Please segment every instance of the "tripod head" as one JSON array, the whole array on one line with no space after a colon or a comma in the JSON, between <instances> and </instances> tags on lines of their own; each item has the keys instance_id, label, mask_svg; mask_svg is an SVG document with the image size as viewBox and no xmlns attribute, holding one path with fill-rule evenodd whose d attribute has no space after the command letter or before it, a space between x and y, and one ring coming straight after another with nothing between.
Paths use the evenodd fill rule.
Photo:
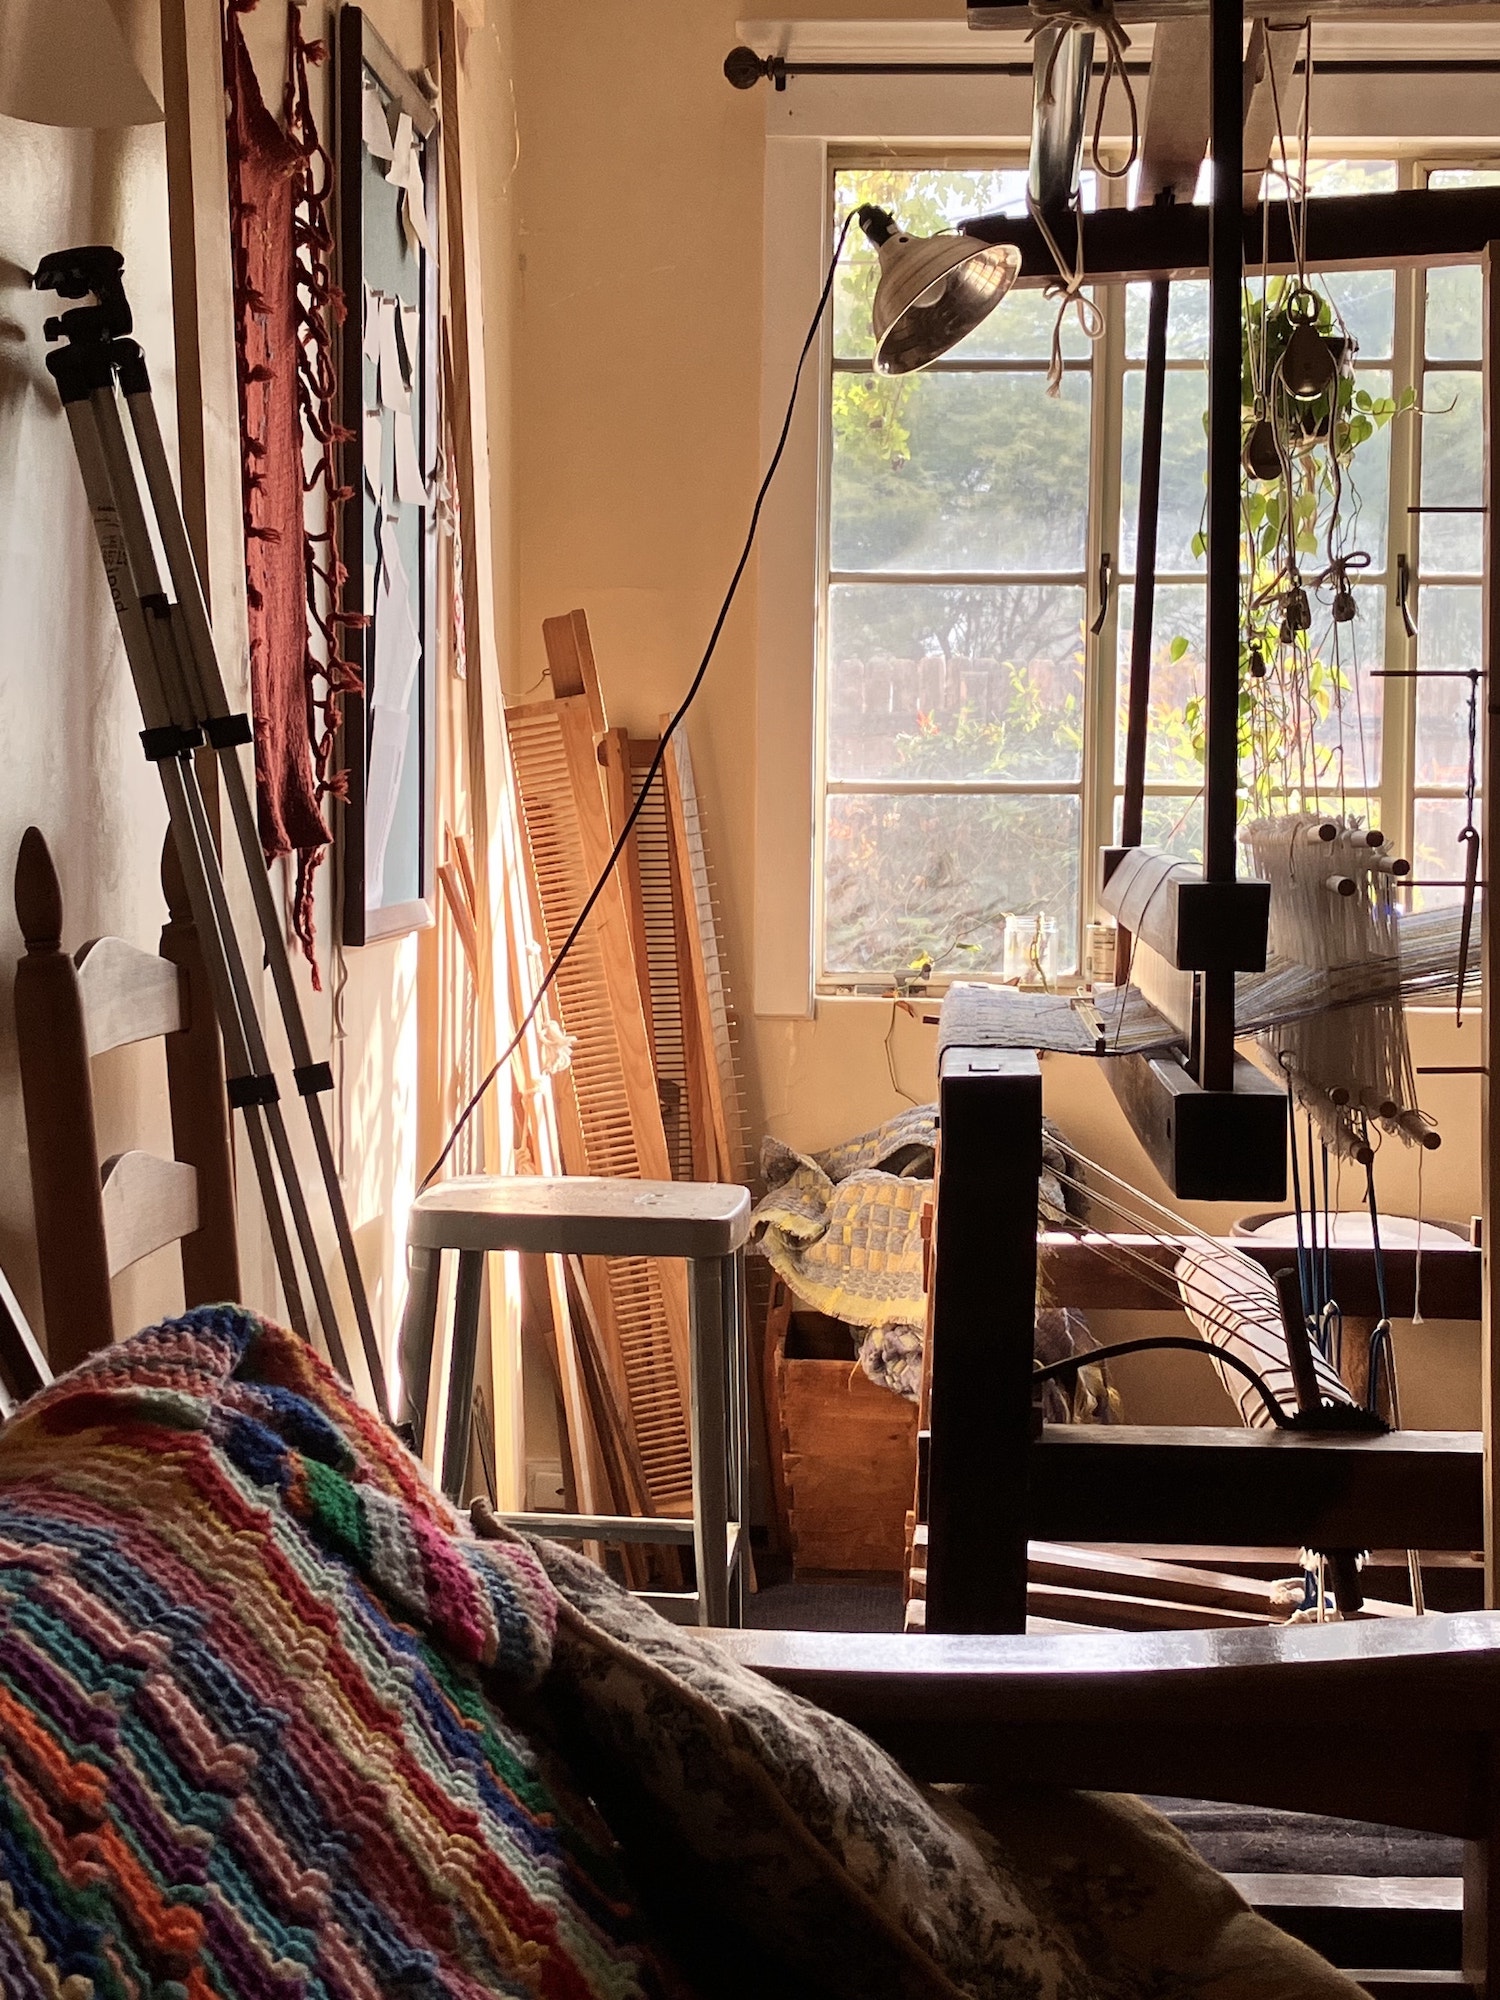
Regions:
<instances>
[{"instance_id":1,"label":"tripod head","mask_svg":"<svg viewBox=\"0 0 1500 2000\"><path fill-rule=\"evenodd\" d=\"M96 298L96 305L75 309L45 322L44 335L48 340L105 341L129 335L133 329L132 313L123 287L124 256L111 246L85 246L52 253L42 259L32 280L36 291L51 291L66 299Z\"/></svg>"},{"instance_id":2,"label":"tripod head","mask_svg":"<svg viewBox=\"0 0 1500 2000\"><path fill-rule=\"evenodd\" d=\"M69 343L48 353L47 365L67 403L108 382L116 368L127 366L141 351L129 338L134 320L123 285L124 256L111 246L95 245L62 250L43 257L32 279L33 287L68 300L93 298L95 304L76 307L46 321L43 330L45 339Z\"/></svg>"}]
</instances>

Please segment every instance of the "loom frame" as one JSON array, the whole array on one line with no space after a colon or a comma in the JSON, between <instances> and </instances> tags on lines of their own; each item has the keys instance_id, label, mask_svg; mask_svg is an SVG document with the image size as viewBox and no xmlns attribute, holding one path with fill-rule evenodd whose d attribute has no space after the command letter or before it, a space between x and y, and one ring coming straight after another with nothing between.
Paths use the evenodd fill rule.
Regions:
<instances>
[{"instance_id":1,"label":"loom frame","mask_svg":"<svg viewBox=\"0 0 1500 2000\"><path fill-rule=\"evenodd\" d=\"M1485 1230L1477 1293L1461 1301L1482 1321L1483 1433L1435 1433L1422 1470L1404 1439L1358 1441L1160 1428L1148 1443L1091 1450L1050 1436L1031 1411L1030 1342L1018 1333L1035 1295L1036 1250L1014 1223L1037 1212L1031 1160L1040 1161L1040 1073L993 1050L948 1048L940 1061L941 1133L935 1204L929 1365L930 1425L922 1439L917 1518L926 1522L927 1631L937 1633L1024 1632L1027 1540L1034 1538L1259 1543L1279 1539L1254 1529L1280 1491L1278 1523L1309 1545L1351 1528L1351 1494L1399 1547L1485 1548L1486 1604L1500 1605L1500 1493L1493 1456L1500 1411L1500 1365L1494 1334L1500 1287ZM1220 252L1210 273L1211 315L1221 366L1210 365L1209 695L1222 721L1208 758L1211 881L1234 862L1234 701L1238 687L1239 312L1242 157L1232 142L1212 215ZM1463 206L1463 228L1489 232L1468 255L1484 271L1485 557L1483 578L1486 662L1500 655L1494 540L1500 481L1494 445L1500 338L1500 190ZM1500 947L1486 911L1482 925L1485 1060L1482 1087L1483 1212L1488 1217L1499 1164L1489 1080L1500 1055L1500 1011L1492 1004ZM1239 130L1244 9L1240 0L1212 0L1215 127ZM1449 262L1456 236L1450 196L1401 197L1401 253L1414 261ZM1218 975L1229 1001L1212 994L1199 1016L1203 1082L1233 1062L1232 974ZM1180 1469L1217 1494L1207 1534L1186 1476L1176 1480L1186 1514L1172 1530L1172 1452ZM1164 207L1125 213L1132 223L1202 232L1204 214ZM1161 281L1182 274L1172 260L1116 274L1095 250L1090 219L1090 275ZM1363 230L1360 262L1389 262L1388 235ZM1495 701L1486 701L1484 755L1490 769L1500 749ZM1500 840L1500 809L1493 786L1484 793L1483 839ZM1436 216L1437 253L1424 258L1417 227L1423 213ZM1079 1304L1067 1274L1058 1269L1053 1302ZM1345 1252L1347 1283L1371 1255ZM1233 321L1233 379L1224 345ZM1389 197L1368 197L1389 218Z\"/></svg>"}]
</instances>

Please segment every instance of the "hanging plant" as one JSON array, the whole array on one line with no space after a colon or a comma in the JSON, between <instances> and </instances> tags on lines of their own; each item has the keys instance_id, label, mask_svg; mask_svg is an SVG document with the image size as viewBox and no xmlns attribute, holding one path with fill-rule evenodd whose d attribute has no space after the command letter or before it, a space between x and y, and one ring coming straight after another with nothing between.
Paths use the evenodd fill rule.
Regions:
<instances>
[{"instance_id":1,"label":"hanging plant","mask_svg":"<svg viewBox=\"0 0 1500 2000\"><path fill-rule=\"evenodd\" d=\"M1371 559L1353 543L1353 526L1345 502L1359 448L1416 403L1410 387L1398 397L1372 395L1355 377L1356 343L1327 295L1301 279L1272 280L1244 303L1242 364L1242 600L1240 660L1239 751L1245 809L1256 814L1286 808L1295 760L1297 789L1343 780L1338 748L1317 743L1317 729L1340 705L1350 685L1336 631L1359 616L1352 581ZM1313 641L1314 606L1321 603L1335 632L1329 658ZM1203 754L1203 700L1195 695L1183 713L1198 754ZM1202 528L1192 541L1195 555L1205 554L1206 536Z\"/></svg>"}]
</instances>

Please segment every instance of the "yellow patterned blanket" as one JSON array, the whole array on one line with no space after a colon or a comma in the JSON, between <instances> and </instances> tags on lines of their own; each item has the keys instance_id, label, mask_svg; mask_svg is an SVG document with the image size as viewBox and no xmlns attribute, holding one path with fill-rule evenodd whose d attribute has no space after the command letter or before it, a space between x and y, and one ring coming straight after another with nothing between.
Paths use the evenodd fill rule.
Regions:
<instances>
[{"instance_id":1,"label":"yellow patterned blanket","mask_svg":"<svg viewBox=\"0 0 1500 2000\"><path fill-rule=\"evenodd\" d=\"M861 1327L920 1326L925 1312L920 1213L932 1187L937 1106L928 1104L903 1113L868 1133L818 1155L802 1155L769 1136L761 1146L761 1170L769 1190L752 1215L751 1229L772 1265L799 1297L816 1309Z\"/></svg>"}]
</instances>

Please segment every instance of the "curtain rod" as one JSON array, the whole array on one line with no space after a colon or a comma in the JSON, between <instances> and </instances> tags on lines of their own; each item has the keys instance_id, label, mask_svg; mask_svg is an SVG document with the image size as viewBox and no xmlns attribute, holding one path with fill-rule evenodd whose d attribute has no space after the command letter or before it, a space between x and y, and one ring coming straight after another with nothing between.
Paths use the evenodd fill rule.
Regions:
<instances>
[{"instance_id":1,"label":"curtain rod","mask_svg":"<svg viewBox=\"0 0 1500 2000\"><path fill-rule=\"evenodd\" d=\"M749 90L762 81L771 81L778 92L785 91L788 81L797 77L907 76L912 77L981 76L1031 79L1034 66L1028 61L992 62L801 62L778 55L761 56L746 46L737 46L725 57L724 76L737 90ZM1430 76L1500 74L1500 59L1331 59L1314 63L1319 76ZM1144 76L1150 73L1150 62L1138 61L1124 64L1127 75ZM1094 74L1103 74L1104 63L1093 64ZM1293 74L1302 74L1305 66L1299 60Z\"/></svg>"}]
</instances>

